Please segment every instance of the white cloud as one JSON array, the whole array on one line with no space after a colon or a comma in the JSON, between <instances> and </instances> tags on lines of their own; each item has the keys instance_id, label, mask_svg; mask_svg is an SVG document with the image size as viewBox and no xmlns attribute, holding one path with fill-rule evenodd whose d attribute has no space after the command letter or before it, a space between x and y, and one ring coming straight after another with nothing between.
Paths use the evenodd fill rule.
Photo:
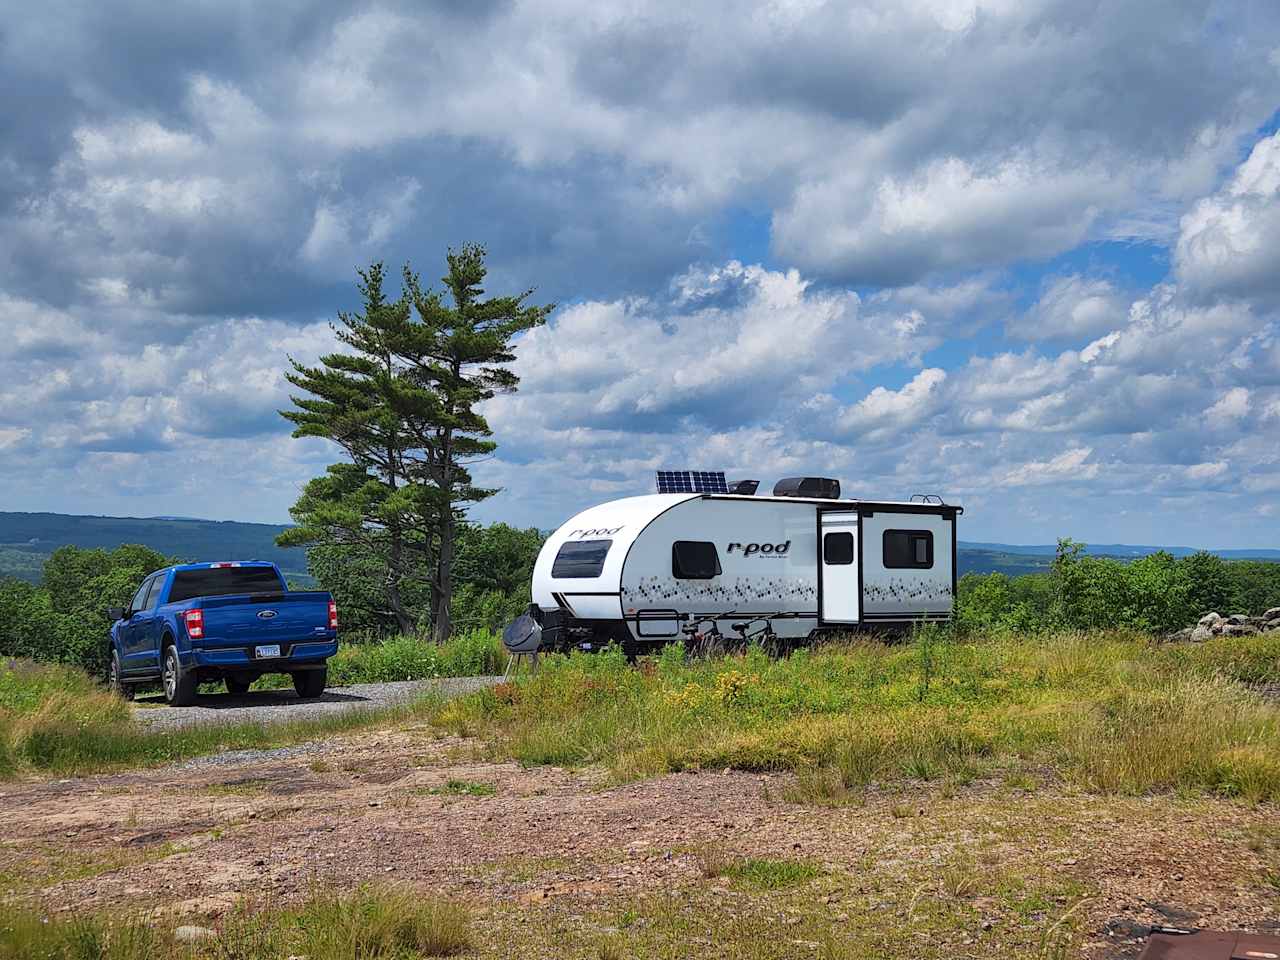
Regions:
<instances>
[{"instance_id":1,"label":"white cloud","mask_svg":"<svg viewBox=\"0 0 1280 960\"><path fill-rule=\"evenodd\" d=\"M1186 468L1185 472L1188 478L1194 481L1202 481L1215 479L1224 475L1229 470L1229 464L1225 461L1216 461L1194 464Z\"/></svg>"},{"instance_id":2,"label":"white cloud","mask_svg":"<svg viewBox=\"0 0 1280 960\"><path fill-rule=\"evenodd\" d=\"M1229 425L1243 418L1248 414L1250 407L1250 391L1243 387L1237 387L1229 390L1220 397L1214 404L1205 410L1205 417L1212 424L1216 426L1224 426Z\"/></svg>"},{"instance_id":3,"label":"white cloud","mask_svg":"<svg viewBox=\"0 0 1280 960\"><path fill-rule=\"evenodd\" d=\"M1066 337L1076 338L1113 330L1124 322L1128 305L1110 282L1104 279L1091 279L1072 274L1053 278L1044 284L1039 301L1025 314L1008 324L1010 334L1024 340L1036 340Z\"/></svg>"},{"instance_id":4,"label":"white cloud","mask_svg":"<svg viewBox=\"0 0 1280 960\"><path fill-rule=\"evenodd\" d=\"M1177 275L1190 289L1203 294L1280 296L1280 133L1257 142L1249 157L1222 191L1200 201L1182 218L1175 253Z\"/></svg>"},{"instance_id":5,"label":"white cloud","mask_svg":"<svg viewBox=\"0 0 1280 960\"><path fill-rule=\"evenodd\" d=\"M859 296L847 291L817 291L795 271L781 272L734 263L684 275L677 281L677 301L670 307L644 299L584 303L563 309L549 326L529 332L520 343L515 368L523 380L520 393L491 401L491 420L527 438L532 421L554 428L570 423L613 429L674 431L686 416L727 425L769 417L844 378L850 372L913 358L939 341L922 315L891 317L867 312Z\"/></svg>"},{"instance_id":6,"label":"white cloud","mask_svg":"<svg viewBox=\"0 0 1280 960\"><path fill-rule=\"evenodd\" d=\"M946 371L936 368L928 368L920 372L898 392L877 387L837 418L840 431L854 436L868 430L873 437L887 429L900 430L913 426L926 418L936 409L940 385L947 379Z\"/></svg>"},{"instance_id":7,"label":"white cloud","mask_svg":"<svg viewBox=\"0 0 1280 960\"><path fill-rule=\"evenodd\" d=\"M1098 474L1099 467L1097 463L1086 463L1093 451L1088 447L1070 449L1047 461L1034 461L1022 464L1006 473L1003 478L1003 483L1010 486L1020 486L1034 484L1044 484L1062 481L1093 480Z\"/></svg>"},{"instance_id":8,"label":"white cloud","mask_svg":"<svg viewBox=\"0 0 1280 960\"><path fill-rule=\"evenodd\" d=\"M30 436L32 432L27 428L0 427L0 449L5 449L13 447Z\"/></svg>"},{"instance_id":9,"label":"white cloud","mask_svg":"<svg viewBox=\"0 0 1280 960\"><path fill-rule=\"evenodd\" d=\"M798 188L794 202L775 217L775 239L780 250L800 263L867 282L901 282L942 270L1000 264L1024 257L1046 257L1079 244L1099 214L1099 202L1115 202L1102 177L1076 169L1056 171L1020 158L1003 161L992 170L982 170L960 157L947 157L931 162L908 180L889 175L870 184L861 170Z\"/></svg>"}]
</instances>

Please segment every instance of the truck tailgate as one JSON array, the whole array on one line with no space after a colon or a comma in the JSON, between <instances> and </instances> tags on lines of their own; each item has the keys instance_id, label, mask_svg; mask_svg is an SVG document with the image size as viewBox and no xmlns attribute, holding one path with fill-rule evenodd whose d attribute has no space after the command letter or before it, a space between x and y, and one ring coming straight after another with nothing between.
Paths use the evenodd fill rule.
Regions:
<instances>
[{"instance_id":1,"label":"truck tailgate","mask_svg":"<svg viewBox=\"0 0 1280 960\"><path fill-rule=\"evenodd\" d=\"M329 637L329 594L321 592L291 592L280 594L237 595L202 598L194 602L203 610L204 635L200 645L207 647L289 643Z\"/></svg>"}]
</instances>

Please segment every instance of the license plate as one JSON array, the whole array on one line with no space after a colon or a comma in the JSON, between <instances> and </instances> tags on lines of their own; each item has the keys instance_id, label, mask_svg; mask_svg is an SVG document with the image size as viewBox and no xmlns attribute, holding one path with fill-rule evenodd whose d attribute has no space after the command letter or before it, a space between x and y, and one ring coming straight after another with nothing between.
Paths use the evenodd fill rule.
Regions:
<instances>
[{"instance_id":1,"label":"license plate","mask_svg":"<svg viewBox=\"0 0 1280 960\"><path fill-rule=\"evenodd\" d=\"M256 647L255 654L257 658L277 658L281 656L281 650L280 645L262 645Z\"/></svg>"}]
</instances>

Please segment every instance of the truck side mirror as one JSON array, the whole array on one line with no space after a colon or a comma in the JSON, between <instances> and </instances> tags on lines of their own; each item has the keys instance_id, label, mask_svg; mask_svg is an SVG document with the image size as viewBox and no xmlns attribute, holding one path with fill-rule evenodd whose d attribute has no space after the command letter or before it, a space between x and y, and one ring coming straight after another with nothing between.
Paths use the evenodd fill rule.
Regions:
<instances>
[{"instance_id":1,"label":"truck side mirror","mask_svg":"<svg viewBox=\"0 0 1280 960\"><path fill-rule=\"evenodd\" d=\"M121 607L111 607L107 609L107 616L110 621L114 623L114 622L125 619L127 612L125 608Z\"/></svg>"}]
</instances>

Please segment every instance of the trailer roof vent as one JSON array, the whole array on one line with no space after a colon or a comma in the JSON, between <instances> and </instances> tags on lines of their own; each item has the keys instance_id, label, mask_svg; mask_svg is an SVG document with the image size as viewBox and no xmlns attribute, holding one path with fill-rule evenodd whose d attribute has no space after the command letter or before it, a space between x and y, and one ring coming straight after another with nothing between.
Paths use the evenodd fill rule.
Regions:
<instances>
[{"instance_id":1,"label":"trailer roof vent","mask_svg":"<svg viewBox=\"0 0 1280 960\"><path fill-rule=\"evenodd\" d=\"M759 486L759 480L739 480L737 481L729 482L727 486L727 493L732 494L746 496L754 496Z\"/></svg>"},{"instance_id":2,"label":"trailer roof vent","mask_svg":"<svg viewBox=\"0 0 1280 960\"><path fill-rule=\"evenodd\" d=\"M796 477L779 480L775 485L773 495L777 497L792 497L838 499L840 495L840 483L836 479L817 477Z\"/></svg>"}]
</instances>

